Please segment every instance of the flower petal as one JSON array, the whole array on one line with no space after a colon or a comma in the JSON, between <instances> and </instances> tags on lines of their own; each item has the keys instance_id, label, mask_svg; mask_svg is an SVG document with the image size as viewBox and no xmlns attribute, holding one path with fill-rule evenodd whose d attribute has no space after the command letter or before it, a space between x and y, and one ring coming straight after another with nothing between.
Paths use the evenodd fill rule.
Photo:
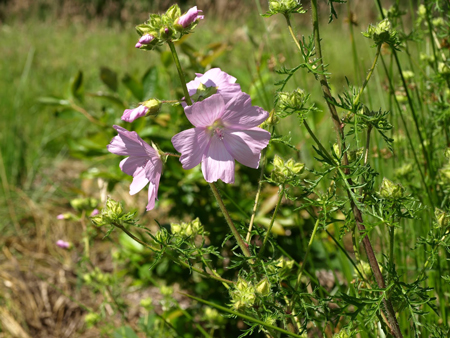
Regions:
<instances>
[{"instance_id":1,"label":"flower petal","mask_svg":"<svg viewBox=\"0 0 450 338\"><path fill-rule=\"evenodd\" d=\"M133 176L133 180L130 186L130 195L133 195L137 193L143 189L149 181L146 176L146 172L144 168L145 167L140 167L134 172Z\"/></svg>"},{"instance_id":2,"label":"flower petal","mask_svg":"<svg viewBox=\"0 0 450 338\"><path fill-rule=\"evenodd\" d=\"M192 106L188 106L184 108L186 116L192 124L196 127L205 127L209 126L214 123L217 119L221 117L224 111L224 100L220 94L215 94L210 97L200 102L195 102Z\"/></svg>"},{"instance_id":3,"label":"flower petal","mask_svg":"<svg viewBox=\"0 0 450 338\"><path fill-rule=\"evenodd\" d=\"M234 183L234 171L235 165L233 157L230 154L225 147L222 140L217 137L212 137L207 153L203 156L202 163L202 170L205 180L210 183L217 181L219 179L226 183Z\"/></svg>"},{"instance_id":4,"label":"flower petal","mask_svg":"<svg viewBox=\"0 0 450 338\"><path fill-rule=\"evenodd\" d=\"M205 152L209 144L210 140L210 136L206 132L205 128L193 128L181 132L175 135L172 139L172 143L175 149L182 154L180 158L180 162L182 163L183 169L191 169L196 166L200 163Z\"/></svg>"},{"instance_id":5,"label":"flower petal","mask_svg":"<svg viewBox=\"0 0 450 338\"><path fill-rule=\"evenodd\" d=\"M259 125L267 119L270 113L257 106L252 106L250 96L242 91L234 97L231 101L227 102L225 107L225 111L221 118L224 123L226 127L239 130L240 129L247 129L255 127Z\"/></svg>"},{"instance_id":6,"label":"flower petal","mask_svg":"<svg viewBox=\"0 0 450 338\"><path fill-rule=\"evenodd\" d=\"M139 137L137 133L133 131L129 131L119 126L114 125L114 128L118 131L119 135L114 137L111 142L107 147L108 151L112 153L117 155L128 156L146 156L153 157L158 155L154 149Z\"/></svg>"},{"instance_id":7,"label":"flower petal","mask_svg":"<svg viewBox=\"0 0 450 338\"><path fill-rule=\"evenodd\" d=\"M148 157L147 156L143 157L134 156L130 156L122 160L119 165L122 171L127 174L133 176L135 172L139 167L143 167L146 163L148 161Z\"/></svg>"},{"instance_id":8,"label":"flower petal","mask_svg":"<svg viewBox=\"0 0 450 338\"><path fill-rule=\"evenodd\" d=\"M268 144L271 136L269 132L260 128L251 128L253 129L238 131L229 129L225 130L223 142L228 152L239 162L246 166L253 168L258 168L261 154L261 150L265 148Z\"/></svg>"},{"instance_id":9,"label":"flower petal","mask_svg":"<svg viewBox=\"0 0 450 338\"><path fill-rule=\"evenodd\" d=\"M155 201L157 197L159 185L162 169L162 161L160 160L155 163L148 162L146 166L146 172L147 178L151 181L149 182L148 199L148 203L145 209L148 211L153 209L155 205Z\"/></svg>"}]
</instances>

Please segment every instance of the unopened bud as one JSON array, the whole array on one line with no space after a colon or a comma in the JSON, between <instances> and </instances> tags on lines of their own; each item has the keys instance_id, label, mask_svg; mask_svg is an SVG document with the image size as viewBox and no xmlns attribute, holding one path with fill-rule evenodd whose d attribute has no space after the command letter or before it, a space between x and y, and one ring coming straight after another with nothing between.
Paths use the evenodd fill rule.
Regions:
<instances>
[{"instance_id":1,"label":"unopened bud","mask_svg":"<svg viewBox=\"0 0 450 338\"><path fill-rule=\"evenodd\" d=\"M152 307L152 298L148 297L149 298L145 298L140 301L140 305L146 309L146 310L150 310Z\"/></svg>"},{"instance_id":2,"label":"unopened bud","mask_svg":"<svg viewBox=\"0 0 450 338\"><path fill-rule=\"evenodd\" d=\"M259 282L256 286L256 293L264 297L269 295L270 293L270 284L266 277L264 279Z\"/></svg>"},{"instance_id":3,"label":"unopened bud","mask_svg":"<svg viewBox=\"0 0 450 338\"><path fill-rule=\"evenodd\" d=\"M151 99L142 103L142 105L148 108L148 109L145 116L149 116L158 114L160 110L161 106L161 101L160 101L157 99Z\"/></svg>"},{"instance_id":4,"label":"unopened bud","mask_svg":"<svg viewBox=\"0 0 450 338\"><path fill-rule=\"evenodd\" d=\"M435 216L437 220L438 225L442 228L446 228L449 224L449 221L450 215L446 212L438 208L435 208Z\"/></svg>"},{"instance_id":5,"label":"unopened bud","mask_svg":"<svg viewBox=\"0 0 450 338\"><path fill-rule=\"evenodd\" d=\"M384 178L381 185L380 190L380 194L383 198L390 199L395 199L402 198L404 194L404 190L406 190L400 184L396 184L386 178Z\"/></svg>"},{"instance_id":6,"label":"unopened bud","mask_svg":"<svg viewBox=\"0 0 450 338\"><path fill-rule=\"evenodd\" d=\"M122 214L123 213L123 209L122 204L110 198L109 197L106 203L107 214L109 218L115 219L119 218Z\"/></svg>"}]
</instances>

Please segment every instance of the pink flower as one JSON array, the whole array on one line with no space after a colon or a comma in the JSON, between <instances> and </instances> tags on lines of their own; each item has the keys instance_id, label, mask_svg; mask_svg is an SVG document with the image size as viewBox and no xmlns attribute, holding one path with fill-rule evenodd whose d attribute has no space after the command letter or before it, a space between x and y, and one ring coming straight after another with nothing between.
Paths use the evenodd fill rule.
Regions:
<instances>
[{"instance_id":1,"label":"pink flower","mask_svg":"<svg viewBox=\"0 0 450 338\"><path fill-rule=\"evenodd\" d=\"M158 190L162 169L162 161L157 151L138 136L136 132L127 130L119 126L112 126L118 131L119 135L113 138L111 142L107 147L108 151L114 154L128 157L121 161L120 166L121 170L125 173L133 176L133 180L130 186L130 194L133 195L142 190L149 182L148 203L146 209L147 211L154 208Z\"/></svg>"},{"instance_id":2,"label":"pink flower","mask_svg":"<svg viewBox=\"0 0 450 338\"><path fill-rule=\"evenodd\" d=\"M153 41L155 37L152 35L148 34L144 34L138 41L135 46L135 48L139 48L146 44L148 44Z\"/></svg>"},{"instance_id":3,"label":"pink flower","mask_svg":"<svg viewBox=\"0 0 450 338\"><path fill-rule=\"evenodd\" d=\"M71 243L61 240L58 240L56 243L57 246L64 249L68 249L71 248Z\"/></svg>"},{"instance_id":4,"label":"pink flower","mask_svg":"<svg viewBox=\"0 0 450 338\"><path fill-rule=\"evenodd\" d=\"M205 19L203 15L198 14L203 12L201 10L197 10L197 6L195 6L191 8L177 20L177 24L181 25L184 28L186 28L197 20L201 19Z\"/></svg>"},{"instance_id":5,"label":"pink flower","mask_svg":"<svg viewBox=\"0 0 450 338\"><path fill-rule=\"evenodd\" d=\"M241 88L239 84L235 83L237 79L223 71L219 68L214 68L209 70L204 74L196 73L196 78L188 83L187 84L188 91L190 96L196 95L197 90L202 83L206 88L212 87L217 87L217 93L221 94L226 104L229 101L241 92ZM183 104L184 107L186 104Z\"/></svg>"},{"instance_id":6,"label":"pink flower","mask_svg":"<svg viewBox=\"0 0 450 338\"><path fill-rule=\"evenodd\" d=\"M94 209L90 215L90 217L91 217L95 216L99 214L99 210L98 209Z\"/></svg>"},{"instance_id":7,"label":"pink flower","mask_svg":"<svg viewBox=\"0 0 450 338\"><path fill-rule=\"evenodd\" d=\"M268 118L268 113L259 107L251 105L251 100L248 94L241 92L225 104L224 98L219 94L215 94L208 98L185 108L186 116L195 127L179 133L172 138L172 142L176 150L181 153L180 161L184 169L190 169L202 162L202 170L205 180L211 183L220 179L226 183L234 183L234 173L235 159L244 165L253 168L258 168L262 149L268 145L270 138L270 132L256 127Z\"/></svg>"},{"instance_id":8,"label":"pink flower","mask_svg":"<svg viewBox=\"0 0 450 338\"><path fill-rule=\"evenodd\" d=\"M143 105L141 105L136 108L132 109L126 109L123 114L121 118L123 121L130 122L130 123L137 119L138 118L146 115L149 109L149 108Z\"/></svg>"},{"instance_id":9,"label":"pink flower","mask_svg":"<svg viewBox=\"0 0 450 338\"><path fill-rule=\"evenodd\" d=\"M56 218L59 220L64 220L65 218L64 214L59 214L59 216L58 214Z\"/></svg>"}]
</instances>

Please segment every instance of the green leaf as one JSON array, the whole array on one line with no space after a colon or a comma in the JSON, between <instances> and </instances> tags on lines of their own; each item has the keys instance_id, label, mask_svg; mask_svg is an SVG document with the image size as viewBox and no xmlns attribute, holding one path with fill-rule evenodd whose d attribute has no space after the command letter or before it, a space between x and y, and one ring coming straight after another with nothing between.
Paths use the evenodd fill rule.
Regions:
<instances>
[{"instance_id":1,"label":"green leaf","mask_svg":"<svg viewBox=\"0 0 450 338\"><path fill-rule=\"evenodd\" d=\"M81 101L83 96L83 73L79 70L76 75L71 79L70 90L70 94L72 97L77 99Z\"/></svg>"},{"instance_id":2,"label":"green leaf","mask_svg":"<svg viewBox=\"0 0 450 338\"><path fill-rule=\"evenodd\" d=\"M117 73L107 67L101 67L100 70L100 78L103 83L109 88L116 93L118 85Z\"/></svg>"},{"instance_id":3,"label":"green leaf","mask_svg":"<svg viewBox=\"0 0 450 338\"><path fill-rule=\"evenodd\" d=\"M37 101L42 104L56 106L66 106L64 107L70 106L70 102L68 100L64 99L57 98L51 97L39 97Z\"/></svg>"},{"instance_id":4,"label":"green leaf","mask_svg":"<svg viewBox=\"0 0 450 338\"><path fill-rule=\"evenodd\" d=\"M129 74L125 74L125 75L122 80L123 84L130 90L133 95L137 100L142 101L143 99L143 87L141 83Z\"/></svg>"},{"instance_id":5,"label":"green leaf","mask_svg":"<svg viewBox=\"0 0 450 338\"><path fill-rule=\"evenodd\" d=\"M139 338L130 326L124 326L119 328L113 333L113 338Z\"/></svg>"},{"instance_id":6,"label":"green leaf","mask_svg":"<svg viewBox=\"0 0 450 338\"><path fill-rule=\"evenodd\" d=\"M142 79L143 91L143 99L146 100L151 98L154 97L158 83L158 71L156 67L150 67L144 75Z\"/></svg>"}]
</instances>

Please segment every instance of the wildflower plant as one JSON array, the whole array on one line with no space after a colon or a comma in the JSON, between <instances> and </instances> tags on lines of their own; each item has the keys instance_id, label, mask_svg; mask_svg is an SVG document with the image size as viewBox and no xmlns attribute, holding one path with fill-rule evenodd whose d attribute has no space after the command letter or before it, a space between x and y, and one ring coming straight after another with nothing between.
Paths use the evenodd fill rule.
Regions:
<instances>
[{"instance_id":1,"label":"wildflower plant","mask_svg":"<svg viewBox=\"0 0 450 338\"><path fill-rule=\"evenodd\" d=\"M450 252L449 234L450 214L450 164L443 154L449 153L450 99L448 57L438 39L448 25L447 18L433 18L431 12L439 13L439 7L428 2L420 7L414 33L433 44L433 55L422 55L422 73L431 73L434 80L419 88L415 85L419 71L402 69L398 54L407 51L413 38L400 33L403 11L396 5L386 11L377 0L381 19L361 34L373 42L373 61L364 78L360 76L335 93L323 53L317 0L313 0L307 12L297 0L270 0L264 21L280 13L286 24L285 32L296 51L289 58L296 66L289 68L282 65L277 68L272 101L259 108L230 69L214 67L195 74L182 68L177 49L180 39L208 25L208 15L194 7L183 13L176 4L162 14L150 14L150 19L136 27L139 36L136 48L152 54L168 47L173 61L171 73L179 85L179 95L171 100L140 95L138 107L123 111L122 126L114 125L116 133L107 148L113 155L126 156L117 167L132 179L129 193L133 196L149 184L146 211L158 211L167 196L173 195L172 201L188 204L194 211L183 214L179 221L161 224L156 220L157 230L138 220L135 212L110 198L101 212L92 216L92 223L108 235L117 230L141 246L132 260L133 265L146 264L146 273L163 275L171 268L184 275L179 280L194 280L179 293L197 302L190 305L198 315L179 307L172 287L149 276L164 296L161 303L164 315L157 318L153 300L140 300L149 317L141 331L148 333L159 328L167 337L176 336L187 327L195 327L195 335L211 336L204 327L214 332L239 319L245 323L241 336L292 337L417 337L422 336L442 337L449 329L448 292L448 274L440 278ZM367 92L377 67L384 71L390 106L376 106ZM321 91L322 102L313 101L309 88L301 88L293 81L301 72L310 77ZM298 37L291 22L296 15L311 15L312 25L309 36ZM156 122L169 103L172 115L161 136L142 127ZM390 170L383 170L384 158L396 157L400 153L408 154L408 161ZM332 136L320 137L321 124L315 123L323 113L334 128ZM94 270L88 276L89 282L112 286L112 279ZM324 260L333 277L330 286L316 267L317 260ZM412 220L427 223L413 239L407 226ZM295 144L286 129L306 139L304 144ZM424 257L401 254L420 247ZM330 1L330 20L337 17L334 7L338 1ZM211 291L211 300L201 294L211 289L219 289L220 296ZM112 186L125 177L109 175ZM98 318L91 314L88 324L94 326ZM208 210L208 215L195 215L199 210ZM340 260L329 256L329 246ZM95 208L95 203L88 204L86 211ZM439 297L430 296L433 288ZM416 270L407 269L414 262ZM428 96L427 105L420 103Z\"/></svg>"}]
</instances>

